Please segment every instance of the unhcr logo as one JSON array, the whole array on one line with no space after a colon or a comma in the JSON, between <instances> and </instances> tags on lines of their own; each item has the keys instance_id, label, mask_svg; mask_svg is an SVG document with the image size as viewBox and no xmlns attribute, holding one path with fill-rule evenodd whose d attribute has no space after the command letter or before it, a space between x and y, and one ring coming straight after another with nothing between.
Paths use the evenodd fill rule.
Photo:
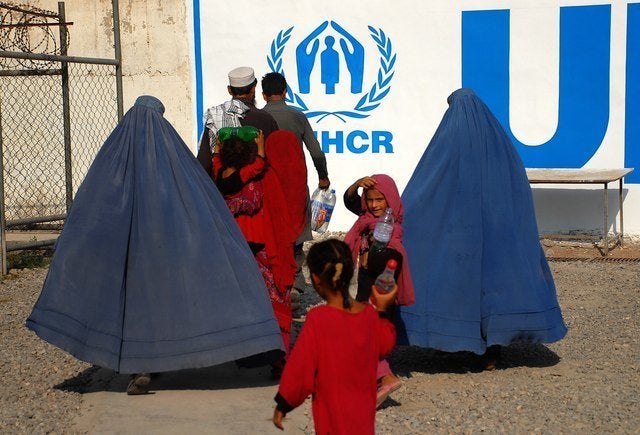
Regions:
<instances>
[{"instance_id":1,"label":"unhcr logo","mask_svg":"<svg viewBox=\"0 0 640 435\"><path fill-rule=\"evenodd\" d=\"M297 80L288 80L287 103L301 111L309 118L319 122L328 117L334 117L344 122L349 118L365 119L379 106L390 91L396 59L391 40L382 29L368 26L370 37L374 42L380 57L375 82L365 85L365 47L360 41L335 21L325 21L299 42L295 49L295 67L297 74ZM308 95L320 93L329 96L336 95L337 84L354 98L350 105L339 110L331 110L311 107L307 102ZM292 36L294 27L280 31L272 42L267 59L269 68L286 76L283 61L283 56ZM320 78L320 83L312 86L312 71ZM348 71L341 71L341 58ZM298 88L297 93L292 87L295 83Z\"/></svg>"}]
</instances>

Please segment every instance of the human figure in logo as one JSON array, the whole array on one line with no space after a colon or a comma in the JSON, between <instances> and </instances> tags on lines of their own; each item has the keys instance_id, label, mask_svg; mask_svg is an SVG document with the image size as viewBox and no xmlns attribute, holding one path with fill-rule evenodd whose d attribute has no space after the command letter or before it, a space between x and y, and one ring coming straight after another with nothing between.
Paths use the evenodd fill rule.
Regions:
<instances>
[{"instance_id":1,"label":"human figure in logo","mask_svg":"<svg viewBox=\"0 0 640 435\"><path fill-rule=\"evenodd\" d=\"M321 54L321 81L325 86L325 90L326 94L335 94L335 86L339 81L339 54L333 47L336 39L332 36L327 36L325 39L326 48Z\"/></svg>"},{"instance_id":2,"label":"human figure in logo","mask_svg":"<svg viewBox=\"0 0 640 435\"><path fill-rule=\"evenodd\" d=\"M351 79L351 93L356 94L362 92L363 75L364 67L364 47L356 39L336 22L331 21L331 26L348 40L351 44L353 50L351 51L345 39L340 39L340 43L347 67L350 73Z\"/></svg>"},{"instance_id":3,"label":"human figure in logo","mask_svg":"<svg viewBox=\"0 0 640 435\"><path fill-rule=\"evenodd\" d=\"M499 364L500 347L516 341L551 343L563 338L567 331L558 302L553 278L540 244L531 190L521 158L501 125L481 99L470 89L459 89L448 97L449 107L401 196L405 205L405 246L413 265L412 274L416 291L416 305L401 308L398 341L448 352L469 351L485 356L479 359L484 369L493 369Z\"/></svg>"},{"instance_id":4,"label":"human figure in logo","mask_svg":"<svg viewBox=\"0 0 640 435\"><path fill-rule=\"evenodd\" d=\"M270 133L278 129L278 125L271 115L255 107L255 90L257 83L253 69L249 67L238 67L228 73L229 83L227 89L232 98L231 100L209 108L206 112L204 121L205 127L200 142L197 157L207 174L211 175L213 149L216 142L216 135L219 128L226 127L252 126L262 131L266 141Z\"/></svg>"},{"instance_id":5,"label":"human figure in logo","mask_svg":"<svg viewBox=\"0 0 640 435\"><path fill-rule=\"evenodd\" d=\"M319 47L319 42L316 38L328 27L328 21L325 21L308 35L296 48L296 60L299 91L302 94L308 94L310 91L310 77ZM308 50L311 43L313 41L311 51Z\"/></svg>"},{"instance_id":6,"label":"human figure in logo","mask_svg":"<svg viewBox=\"0 0 640 435\"><path fill-rule=\"evenodd\" d=\"M287 105L285 101L288 87L285 77L277 72L272 72L265 75L261 81L263 96L266 102L264 109L275 118L280 129L292 132L298 139L301 147L303 142L311 157L318 176L318 188L327 189L331 186L328 175L326 158L307 118L303 113ZM313 240L310 223L309 192L307 187L306 194L307 198L305 210L305 225L296 242L295 252L298 269L292 292L292 304L300 296L295 294L304 291L306 284L301 268L304 261L303 245L304 241Z\"/></svg>"}]
</instances>

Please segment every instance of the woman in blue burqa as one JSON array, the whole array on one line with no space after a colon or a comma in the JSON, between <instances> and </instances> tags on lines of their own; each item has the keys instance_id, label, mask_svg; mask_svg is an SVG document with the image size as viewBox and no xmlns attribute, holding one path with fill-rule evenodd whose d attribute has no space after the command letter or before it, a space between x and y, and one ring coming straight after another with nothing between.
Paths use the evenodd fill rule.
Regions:
<instances>
[{"instance_id":1,"label":"woman in blue burqa","mask_svg":"<svg viewBox=\"0 0 640 435\"><path fill-rule=\"evenodd\" d=\"M401 307L402 328L399 334L399 342L451 352L470 351L483 356L486 369L494 368L500 355L500 346L518 341L550 343L562 339L567 332L558 303L553 278L540 244L532 195L523 163L503 128L488 108L471 89L460 89L448 96L449 107L405 189L402 196L405 207L405 247L411 262L416 298L416 305Z\"/></svg>"},{"instance_id":2,"label":"woman in blue burqa","mask_svg":"<svg viewBox=\"0 0 640 435\"><path fill-rule=\"evenodd\" d=\"M163 115L164 105L155 97L141 96L124 116L101 148L78 191L59 240L44 286L26 325L43 339L87 362L123 373L147 373L210 366L283 347L282 339L261 274L250 250L222 197L189 149ZM128 388L130 394L142 393L149 377Z\"/></svg>"}]
</instances>

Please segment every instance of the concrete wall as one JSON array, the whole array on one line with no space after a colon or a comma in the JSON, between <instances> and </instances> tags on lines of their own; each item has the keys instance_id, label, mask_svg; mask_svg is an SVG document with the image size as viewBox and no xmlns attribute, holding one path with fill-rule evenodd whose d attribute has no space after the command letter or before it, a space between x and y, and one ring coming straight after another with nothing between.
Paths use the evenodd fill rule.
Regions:
<instances>
[{"instance_id":1,"label":"concrete wall","mask_svg":"<svg viewBox=\"0 0 640 435\"><path fill-rule=\"evenodd\" d=\"M191 47L190 29L191 19L187 17L187 3L182 0L155 0L151 1L129 0L119 0L123 77L124 111L129 109L139 94L151 94L162 100L166 107L165 117L169 120L186 141L193 137L194 124ZM69 29L70 37L69 55L87 57L114 58L112 7L112 0L66 0L65 5L67 20L74 23ZM32 6L51 11L58 11L58 2L50 0L34 0L27 2ZM196 145L188 144L192 149Z\"/></svg>"}]
</instances>

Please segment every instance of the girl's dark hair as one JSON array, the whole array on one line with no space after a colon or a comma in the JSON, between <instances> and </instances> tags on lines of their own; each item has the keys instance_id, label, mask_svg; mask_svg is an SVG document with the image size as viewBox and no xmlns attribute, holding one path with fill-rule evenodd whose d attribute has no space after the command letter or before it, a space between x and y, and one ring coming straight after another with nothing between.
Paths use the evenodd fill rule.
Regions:
<instances>
[{"instance_id":1,"label":"girl's dark hair","mask_svg":"<svg viewBox=\"0 0 640 435\"><path fill-rule=\"evenodd\" d=\"M345 243L337 239L328 239L321 242L315 243L310 249L307 256L306 262L310 272L319 276L322 283L335 291L339 291L343 297L343 304L344 308L350 308L349 295L349 285L354 272L352 255L349 246Z\"/></svg>"},{"instance_id":2,"label":"girl's dark hair","mask_svg":"<svg viewBox=\"0 0 640 435\"><path fill-rule=\"evenodd\" d=\"M220 157L223 167L231 167L239 169L254 161L257 154L257 146L255 141L245 142L237 137L233 137L224 142L220 150Z\"/></svg>"}]
</instances>

